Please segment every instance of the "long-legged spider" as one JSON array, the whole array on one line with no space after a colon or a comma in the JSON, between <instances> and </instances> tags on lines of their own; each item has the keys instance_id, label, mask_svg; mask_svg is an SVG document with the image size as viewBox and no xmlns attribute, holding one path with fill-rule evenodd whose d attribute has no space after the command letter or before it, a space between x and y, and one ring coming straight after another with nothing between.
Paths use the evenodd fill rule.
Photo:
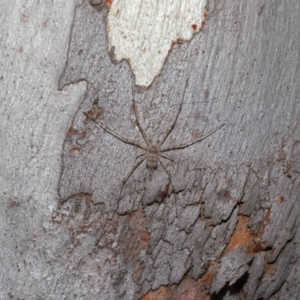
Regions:
<instances>
[{"instance_id":1,"label":"long-legged spider","mask_svg":"<svg viewBox=\"0 0 300 300\"><path fill-rule=\"evenodd\" d=\"M139 120L136 105L134 98L132 98L134 111L135 115L136 123L142 135L146 145L141 144L129 139L122 136L117 132L106 125L98 122L86 114L86 116L90 119L99 127L111 135L123 142L131 145L135 146L144 151L144 152L136 157L136 162L126 176L122 183L119 198L121 198L123 189L126 183L135 170L146 160L146 168L153 170L157 169L159 162L171 182L170 176L167 170L162 161L162 159L166 159L174 162L171 158L163 153L174 150L186 148L207 138L226 124L224 123L220 125L214 129L194 140L183 143L175 146L169 147L163 147L165 142L174 128L176 124L177 120L182 109L183 101L184 101L187 84L186 83L182 99L180 103L179 108L171 125L167 128L166 132L162 137L156 144L152 143L150 139L147 136Z\"/></svg>"}]
</instances>

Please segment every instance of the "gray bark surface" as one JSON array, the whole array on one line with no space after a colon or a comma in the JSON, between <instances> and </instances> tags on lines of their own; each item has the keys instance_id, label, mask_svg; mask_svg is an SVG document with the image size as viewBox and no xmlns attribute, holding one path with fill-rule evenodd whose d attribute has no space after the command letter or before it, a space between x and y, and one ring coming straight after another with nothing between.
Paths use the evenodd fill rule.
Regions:
<instances>
[{"instance_id":1,"label":"gray bark surface","mask_svg":"<svg viewBox=\"0 0 300 300\"><path fill-rule=\"evenodd\" d=\"M299 246L300 144L300 70L299 66L300 32L300 1L210 1L205 27L188 43L176 44L167 59L161 74L148 89L134 86L134 77L127 62L115 63L112 53L107 53L105 25L107 10L103 5L92 7L87 0L78 0L71 23L73 6L60 2L43 4L41 12L34 3L26 8L6 3L0 21L8 27L10 18L22 17L19 27L25 31L10 37L7 27L1 38L1 61L3 72L1 79L1 142L3 153L0 182L2 187L1 234L1 297L14 299L213 299L298 299L300 292ZM205 139L187 147L166 152L171 159L159 164L156 170L147 169L145 161L128 176L142 150L126 141L146 145L145 139L138 127L139 121L148 140L156 145L172 129L164 144L167 149L195 139L225 123L224 126ZM64 17L64 32L54 37L50 31L63 31L54 24ZM37 32L47 43L35 44ZM30 25L31 19L38 11L37 25ZM119 134L123 141L110 134L111 129ZM138 120L135 115L133 97L136 104ZM56 47L64 47L58 55ZM70 13L66 19L62 11ZM178 120L171 127L179 111ZM27 28L37 28L33 33Z\"/></svg>"}]
</instances>

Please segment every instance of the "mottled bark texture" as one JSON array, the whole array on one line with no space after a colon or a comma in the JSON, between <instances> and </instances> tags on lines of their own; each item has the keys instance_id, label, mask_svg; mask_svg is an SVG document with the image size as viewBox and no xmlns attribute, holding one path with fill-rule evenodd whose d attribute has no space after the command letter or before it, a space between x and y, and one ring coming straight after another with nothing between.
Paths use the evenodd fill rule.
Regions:
<instances>
[{"instance_id":1,"label":"mottled bark texture","mask_svg":"<svg viewBox=\"0 0 300 300\"><path fill-rule=\"evenodd\" d=\"M86 81L87 89L66 134L62 152L62 165L58 186L59 202L52 216L53 226L40 234L35 241L44 252L49 262L59 261L63 282L59 288L65 299L74 299L75 295L81 299L295 299L300 298L300 233L299 229L300 197L300 65L299 60L300 38L300 4L299 0L209 1L207 18L203 30L188 43L175 44L161 73L149 88L137 87L127 61L115 62L112 53L107 53L106 33L105 29L107 9L104 5L92 6L87 0L79 0L76 7L66 64L59 81L59 89L81 81ZM164 159L155 170L147 169L145 161L130 173L141 151L134 143L146 145L145 138L138 127L139 122L147 139L156 145L169 130L183 101L179 116L163 146L170 147L194 140L222 124L227 124L202 141L181 149L166 152L170 159ZM43 243L46 239L51 241L52 248ZM138 121L135 114L133 98L135 99ZM123 140L117 138L111 131L117 132ZM81 287L71 290L73 285Z\"/></svg>"},{"instance_id":2,"label":"mottled bark texture","mask_svg":"<svg viewBox=\"0 0 300 300\"><path fill-rule=\"evenodd\" d=\"M296 299L298 278L299 242L297 232L299 221L300 168L299 77L299 32L300 16L299 3L285 4L281 1L221 1L209 2L209 15L204 29L188 44L175 45L166 62L161 74L149 89L133 87L134 80L127 62L116 63L106 50L105 19L106 9L97 10L82 0L77 6L66 66L60 81L60 87L82 80L88 83L87 92L73 120L64 144L62 173L59 186L61 227L71 231L69 245L73 249L68 255L77 272L87 273L91 264L100 270L91 281L95 282L106 274L111 277L111 285L119 299L139 298L150 299L201 299L211 297L229 299ZM175 125L166 141L169 147L194 139L222 123L227 124L206 139L188 147L171 151L172 161L165 161L155 170L148 170L144 162L130 173L140 149L121 140L99 127L91 119L102 124L137 143L146 143L138 128L132 98L137 102L137 117L148 139L155 144L167 132L175 117L183 97L183 107ZM105 273L101 264L97 264L98 257L107 256ZM191 281L189 288L180 290L185 281ZM78 264L78 259L86 261L83 265Z\"/></svg>"}]
</instances>

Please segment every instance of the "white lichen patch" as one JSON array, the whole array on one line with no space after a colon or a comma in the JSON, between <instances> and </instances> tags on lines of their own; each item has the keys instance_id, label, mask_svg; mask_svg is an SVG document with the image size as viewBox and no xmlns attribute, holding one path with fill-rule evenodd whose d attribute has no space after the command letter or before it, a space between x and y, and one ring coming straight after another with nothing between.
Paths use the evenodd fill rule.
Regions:
<instances>
[{"instance_id":1,"label":"white lichen patch","mask_svg":"<svg viewBox=\"0 0 300 300\"><path fill-rule=\"evenodd\" d=\"M199 31L205 18L206 10L205 11L206 0L112 0L110 6L107 26L109 51L114 50L115 59L119 61L123 59L127 59L136 78L136 84L145 86L149 86L162 69L165 60L173 44L180 40L186 41L190 40L195 32Z\"/></svg>"}]
</instances>

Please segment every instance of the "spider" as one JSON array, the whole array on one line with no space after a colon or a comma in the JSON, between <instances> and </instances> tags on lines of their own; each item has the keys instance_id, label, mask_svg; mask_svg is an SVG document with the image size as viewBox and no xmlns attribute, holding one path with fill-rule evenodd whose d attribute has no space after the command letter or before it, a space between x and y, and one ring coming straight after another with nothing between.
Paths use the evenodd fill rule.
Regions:
<instances>
[{"instance_id":1,"label":"spider","mask_svg":"<svg viewBox=\"0 0 300 300\"><path fill-rule=\"evenodd\" d=\"M187 148L188 147L205 139L214 133L226 124L225 122L214 129L194 140L190 141L170 147L165 147L163 146L165 142L174 128L181 112L187 86L187 81L186 83L184 91L181 102L180 101L178 112L177 112L173 121L167 129L165 133L159 141L155 144L148 138L139 120L137 110L136 103L134 97L132 98L135 117L138 128L143 137L145 144L141 144L129 139L122 136L117 132L106 125L102 123L97 122L92 116L87 113L85 113L88 119L92 120L97 126L106 132L124 143L129 144L143 150L143 153L137 156L135 163L123 181L120 192L119 198L121 198L123 189L126 183L135 170L146 160L146 167L150 170L154 171L158 166L160 162L160 164L168 177L171 184L171 179L169 174L162 160L163 159L169 160L173 162L175 161L164 153L169 151Z\"/></svg>"}]
</instances>

